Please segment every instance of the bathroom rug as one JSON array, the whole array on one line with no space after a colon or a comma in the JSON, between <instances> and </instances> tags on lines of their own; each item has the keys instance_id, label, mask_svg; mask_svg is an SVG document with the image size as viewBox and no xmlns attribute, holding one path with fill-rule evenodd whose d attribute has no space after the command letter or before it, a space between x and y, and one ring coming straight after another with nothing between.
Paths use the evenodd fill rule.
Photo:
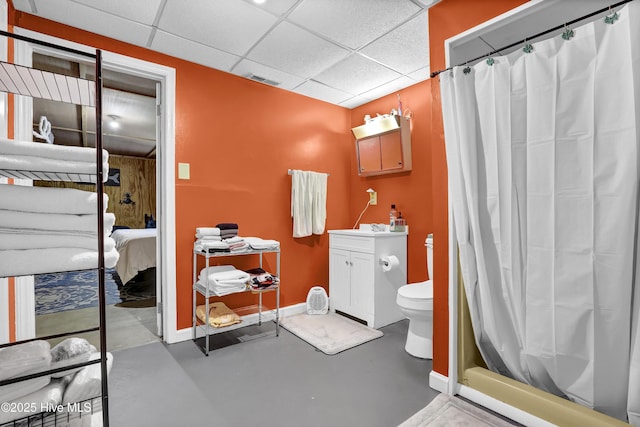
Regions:
<instances>
[{"instance_id":1,"label":"bathroom rug","mask_svg":"<svg viewBox=\"0 0 640 427\"><path fill-rule=\"evenodd\" d=\"M340 315L333 313L329 313L321 315L311 315L304 313L281 318L281 325L289 331L326 354L331 355L338 353L383 336L383 332L372 328Z\"/></svg>"},{"instance_id":2,"label":"bathroom rug","mask_svg":"<svg viewBox=\"0 0 640 427\"><path fill-rule=\"evenodd\" d=\"M445 427L449 426L468 427L510 427L521 425L517 423L512 423L496 416L489 412L471 404L457 397L444 394L440 394L430 402L431 403L402 423L399 427Z\"/></svg>"}]
</instances>

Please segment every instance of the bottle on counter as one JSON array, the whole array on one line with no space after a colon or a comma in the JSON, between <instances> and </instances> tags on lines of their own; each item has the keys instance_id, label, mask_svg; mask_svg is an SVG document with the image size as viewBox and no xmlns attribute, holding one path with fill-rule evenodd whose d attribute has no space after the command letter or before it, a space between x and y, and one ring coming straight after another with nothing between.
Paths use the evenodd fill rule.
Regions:
<instances>
[{"instance_id":1,"label":"bottle on counter","mask_svg":"<svg viewBox=\"0 0 640 427\"><path fill-rule=\"evenodd\" d=\"M406 223L404 217L403 217L401 212L399 212L395 224L395 229L394 231L402 232L405 231L405 227Z\"/></svg>"},{"instance_id":2,"label":"bottle on counter","mask_svg":"<svg viewBox=\"0 0 640 427\"><path fill-rule=\"evenodd\" d=\"M397 215L396 206L397 205L393 204L392 203L391 208L389 215L389 231L395 231Z\"/></svg>"}]
</instances>

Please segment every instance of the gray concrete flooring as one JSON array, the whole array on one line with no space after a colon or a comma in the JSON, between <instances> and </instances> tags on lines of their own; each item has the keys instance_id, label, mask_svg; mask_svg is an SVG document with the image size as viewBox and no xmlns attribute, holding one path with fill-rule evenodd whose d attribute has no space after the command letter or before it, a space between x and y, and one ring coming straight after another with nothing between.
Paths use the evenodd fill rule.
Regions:
<instances>
[{"instance_id":1,"label":"gray concrete flooring","mask_svg":"<svg viewBox=\"0 0 640 427\"><path fill-rule=\"evenodd\" d=\"M279 337L268 333L263 338L216 349L207 358L192 341L169 345L156 343L115 351L114 362L109 381L110 424L117 427L136 426L229 426L328 427L352 426L383 427L396 426L427 405L438 393L427 385L432 361L415 358L404 351L408 321L404 320L383 328L383 337L332 356L326 355L281 327ZM274 327L272 323L263 327Z\"/></svg>"}]
</instances>

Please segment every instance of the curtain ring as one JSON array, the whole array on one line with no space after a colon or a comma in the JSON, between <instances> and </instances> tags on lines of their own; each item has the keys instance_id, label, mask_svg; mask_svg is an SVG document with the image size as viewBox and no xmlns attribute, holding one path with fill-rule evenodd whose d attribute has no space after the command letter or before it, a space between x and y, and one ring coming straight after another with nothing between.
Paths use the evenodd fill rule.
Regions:
<instances>
[{"instance_id":1,"label":"curtain ring","mask_svg":"<svg viewBox=\"0 0 640 427\"><path fill-rule=\"evenodd\" d=\"M569 40L575 36L575 32L565 24L564 26L565 30L562 34L562 38L565 40Z\"/></svg>"},{"instance_id":2,"label":"curtain ring","mask_svg":"<svg viewBox=\"0 0 640 427\"><path fill-rule=\"evenodd\" d=\"M527 43L527 39L525 37L524 42L525 44L522 50L526 53L531 53L533 50L533 46L529 43Z\"/></svg>"},{"instance_id":3,"label":"curtain ring","mask_svg":"<svg viewBox=\"0 0 640 427\"><path fill-rule=\"evenodd\" d=\"M612 24L616 22L619 18L619 15L614 9L612 14L605 16L604 21L607 24ZM610 5L609 8L609 12L613 11L612 10Z\"/></svg>"},{"instance_id":4,"label":"curtain ring","mask_svg":"<svg viewBox=\"0 0 640 427\"><path fill-rule=\"evenodd\" d=\"M470 73L471 72L471 68L468 65L468 63L465 63L465 68L463 69L463 73L466 75Z\"/></svg>"},{"instance_id":5,"label":"curtain ring","mask_svg":"<svg viewBox=\"0 0 640 427\"><path fill-rule=\"evenodd\" d=\"M490 66L494 65L495 61L492 57L489 57L486 61L486 63Z\"/></svg>"}]
</instances>

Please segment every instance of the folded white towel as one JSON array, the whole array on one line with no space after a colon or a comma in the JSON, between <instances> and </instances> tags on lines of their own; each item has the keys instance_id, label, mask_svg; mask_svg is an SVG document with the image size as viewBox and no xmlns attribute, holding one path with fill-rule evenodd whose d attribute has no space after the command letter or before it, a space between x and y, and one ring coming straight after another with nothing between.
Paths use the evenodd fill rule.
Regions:
<instances>
[{"instance_id":1,"label":"folded white towel","mask_svg":"<svg viewBox=\"0 0 640 427\"><path fill-rule=\"evenodd\" d=\"M25 417L34 416L36 412L40 412L41 408L50 408L57 407L62 401L63 392L67 382L66 380L53 380L46 386L29 394L20 396L8 402L10 411L0 411L0 424L4 424ZM16 425L28 425L28 423L24 424L18 422Z\"/></svg>"},{"instance_id":2,"label":"folded white towel","mask_svg":"<svg viewBox=\"0 0 640 427\"><path fill-rule=\"evenodd\" d=\"M86 249L91 250L97 250L98 241L96 236L85 234L77 234L49 233L45 232L35 233L26 233L19 230L12 230L8 232L0 228L0 250L44 249L69 247ZM109 252L115 248L115 241L111 238L105 235L104 242L104 248L105 252Z\"/></svg>"},{"instance_id":3,"label":"folded white towel","mask_svg":"<svg viewBox=\"0 0 640 427\"><path fill-rule=\"evenodd\" d=\"M221 236L210 236L204 235L206 236L202 236L195 234L197 241L220 241L222 240Z\"/></svg>"},{"instance_id":4,"label":"folded white towel","mask_svg":"<svg viewBox=\"0 0 640 427\"><path fill-rule=\"evenodd\" d=\"M200 236L220 236L220 229L216 227L197 227L196 230L196 234Z\"/></svg>"},{"instance_id":5,"label":"folded white towel","mask_svg":"<svg viewBox=\"0 0 640 427\"><path fill-rule=\"evenodd\" d=\"M0 184L0 209L18 211L44 213L77 214L97 214L97 195L95 192L66 188L35 187L16 185L6 185ZM105 213L108 203L108 195L103 193L104 209Z\"/></svg>"},{"instance_id":6,"label":"folded white towel","mask_svg":"<svg viewBox=\"0 0 640 427\"><path fill-rule=\"evenodd\" d=\"M97 214L77 215L55 214L51 214L28 212L24 212L0 209L0 227L7 228L33 230L45 230L56 231L97 233ZM109 234L115 222L115 215L111 213L104 213L104 232Z\"/></svg>"},{"instance_id":7,"label":"folded white towel","mask_svg":"<svg viewBox=\"0 0 640 427\"><path fill-rule=\"evenodd\" d=\"M22 141L0 138L0 169L54 172L88 174L95 175L96 171L95 161L96 155L95 148L66 146L42 143ZM104 182L108 177L108 154L107 150L102 150Z\"/></svg>"},{"instance_id":8,"label":"folded white towel","mask_svg":"<svg viewBox=\"0 0 640 427\"><path fill-rule=\"evenodd\" d=\"M261 250L271 250L279 248L280 242L275 240L263 239L256 237L245 237L244 240L249 244L252 249Z\"/></svg>"},{"instance_id":9,"label":"folded white towel","mask_svg":"<svg viewBox=\"0 0 640 427\"><path fill-rule=\"evenodd\" d=\"M98 252L79 248L56 248L52 249L10 250L0 250L0 277L8 277L88 269L94 269L98 267ZM114 268L120 255L115 248L111 251L105 252L104 256L106 268Z\"/></svg>"},{"instance_id":10,"label":"folded white towel","mask_svg":"<svg viewBox=\"0 0 640 427\"><path fill-rule=\"evenodd\" d=\"M10 378L19 376L31 371L35 371L44 370L49 367L52 359L49 342L42 340L38 340L0 349L0 380L4 380Z\"/></svg>"}]
</instances>

